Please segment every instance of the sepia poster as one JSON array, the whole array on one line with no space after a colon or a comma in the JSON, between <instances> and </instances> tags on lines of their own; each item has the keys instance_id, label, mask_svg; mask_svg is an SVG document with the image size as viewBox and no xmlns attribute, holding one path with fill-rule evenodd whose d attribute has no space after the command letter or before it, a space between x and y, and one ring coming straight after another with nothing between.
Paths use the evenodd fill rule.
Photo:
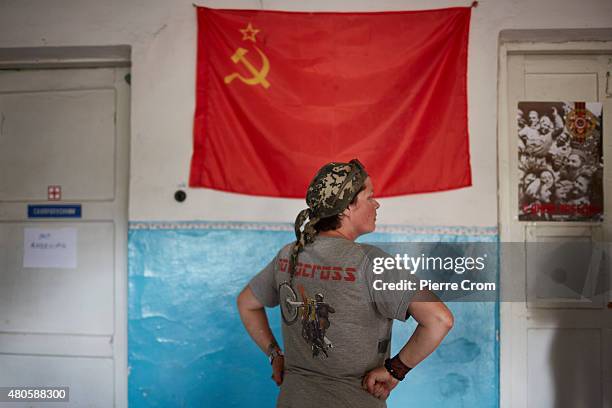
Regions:
<instances>
[{"instance_id":1,"label":"sepia poster","mask_svg":"<svg viewBox=\"0 0 612 408\"><path fill-rule=\"evenodd\" d=\"M518 125L519 221L603 221L603 160L602 137L602 104L586 102L519 102L517 118Z\"/></svg>"}]
</instances>

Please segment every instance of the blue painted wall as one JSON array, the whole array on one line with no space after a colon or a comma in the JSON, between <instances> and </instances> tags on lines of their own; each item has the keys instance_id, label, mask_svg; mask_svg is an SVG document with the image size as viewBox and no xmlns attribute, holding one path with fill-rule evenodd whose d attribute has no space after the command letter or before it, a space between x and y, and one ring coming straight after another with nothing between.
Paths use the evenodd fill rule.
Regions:
<instances>
[{"instance_id":1,"label":"blue painted wall","mask_svg":"<svg viewBox=\"0 0 612 408\"><path fill-rule=\"evenodd\" d=\"M268 263L281 246L293 239L293 232L261 229L219 228L159 228L152 224L150 228L130 229L129 236L129 391L129 407L274 407L278 390L270 379L270 369L266 358L257 348L243 328L235 306L236 296L252 276ZM496 333L498 326L498 303L451 303L450 307L455 317L455 327L432 356L419 365L388 399L388 407L497 407L499 391L499 357ZM454 234L442 229L426 234L375 233L367 236L366 242L444 241L448 242L483 241L496 242L498 236L490 234L480 235ZM395 322L391 353L396 353L405 343L416 326L411 318L408 323ZM276 308L267 311L274 334L280 339L280 311Z\"/></svg>"}]
</instances>

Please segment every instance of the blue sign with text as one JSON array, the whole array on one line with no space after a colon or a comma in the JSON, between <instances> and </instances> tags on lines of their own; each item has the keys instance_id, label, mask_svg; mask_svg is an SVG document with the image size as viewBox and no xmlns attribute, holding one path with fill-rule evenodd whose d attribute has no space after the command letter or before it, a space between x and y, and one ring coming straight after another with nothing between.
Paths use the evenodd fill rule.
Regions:
<instances>
[{"instance_id":1,"label":"blue sign with text","mask_svg":"<svg viewBox=\"0 0 612 408\"><path fill-rule=\"evenodd\" d=\"M79 204L71 204L67 205L61 204L63 205L28 205L28 218L82 218L82 206Z\"/></svg>"}]
</instances>

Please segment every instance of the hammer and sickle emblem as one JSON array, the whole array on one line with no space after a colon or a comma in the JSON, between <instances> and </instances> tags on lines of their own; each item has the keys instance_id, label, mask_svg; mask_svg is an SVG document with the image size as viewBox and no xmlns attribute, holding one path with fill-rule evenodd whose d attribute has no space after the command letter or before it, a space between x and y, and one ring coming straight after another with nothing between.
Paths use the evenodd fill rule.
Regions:
<instances>
[{"instance_id":1,"label":"hammer and sickle emblem","mask_svg":"<svg viewBox=\"0 0 612 408\"><path fill-rule=\"evenodd\" d=\"M238 48L231 58L234 63L238 64L240 61L253 76L250 78L246 78L238 73L232 73L224 78L224 81L227 85L237 78L246 84L251 85L256 85L261 84L266 89L270 87L270 83L267 81L266 77L269 72L270 68L269 60L263 52L259 48L255 46L256 50L259 54L263 63L261 70L258 71L245 57L248 51L243 48Z\"/></svg>"}]
</instances>

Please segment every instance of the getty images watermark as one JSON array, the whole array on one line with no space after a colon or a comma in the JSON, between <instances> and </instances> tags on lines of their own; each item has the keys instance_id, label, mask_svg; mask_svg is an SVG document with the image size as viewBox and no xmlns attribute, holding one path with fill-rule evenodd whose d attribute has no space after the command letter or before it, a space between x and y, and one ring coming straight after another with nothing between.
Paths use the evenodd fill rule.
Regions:
<instances>
[{"instance_id":1,"label":"getty images watermark","mask_svg":"<svg viewBox=\"0 0 612 408\"><path fill-rule=\"evenodd\" d=\"M450 242L428 243L417 242L383 243L377 242L367 251L369 270L365 271L370 289L378 299L384 301L386 297L391 301L404 292L415 292L421 290L433 291L442 301L493 302L524 302L530 296L535 298L568 301L599 300L608 297L612 300L612 295L609 291L612 272L610 265L611 244L607 242L564 241L558 242ZM499 282L506 282L502 287Z\"/></svg>"},{"instance_id":2,"label":"getty images watermark","mask_svg":"<svg viewBox=\"0 0 612 408\"><path fill-rule=\"evenodd\" d=\"M411 275L415 275L420 271L437 271L452 272L462 276L465 272L482 271L486 268L487 253L477 257L454 256L427 256L423 254L415 257L407 254L383 257L376 257L372 258L373 267L372 272L378 276L386 271L404 271ZM387 282L382 279L375 279L372 284L374 290L398 290L403 291L408 290L412 291L419 290L442 291L497 291L497 282L481 282L464 279L459 282L441 282L430 279L422 279L416 280L403 279L393 282Z\"/></svg>"}]
</instances>

